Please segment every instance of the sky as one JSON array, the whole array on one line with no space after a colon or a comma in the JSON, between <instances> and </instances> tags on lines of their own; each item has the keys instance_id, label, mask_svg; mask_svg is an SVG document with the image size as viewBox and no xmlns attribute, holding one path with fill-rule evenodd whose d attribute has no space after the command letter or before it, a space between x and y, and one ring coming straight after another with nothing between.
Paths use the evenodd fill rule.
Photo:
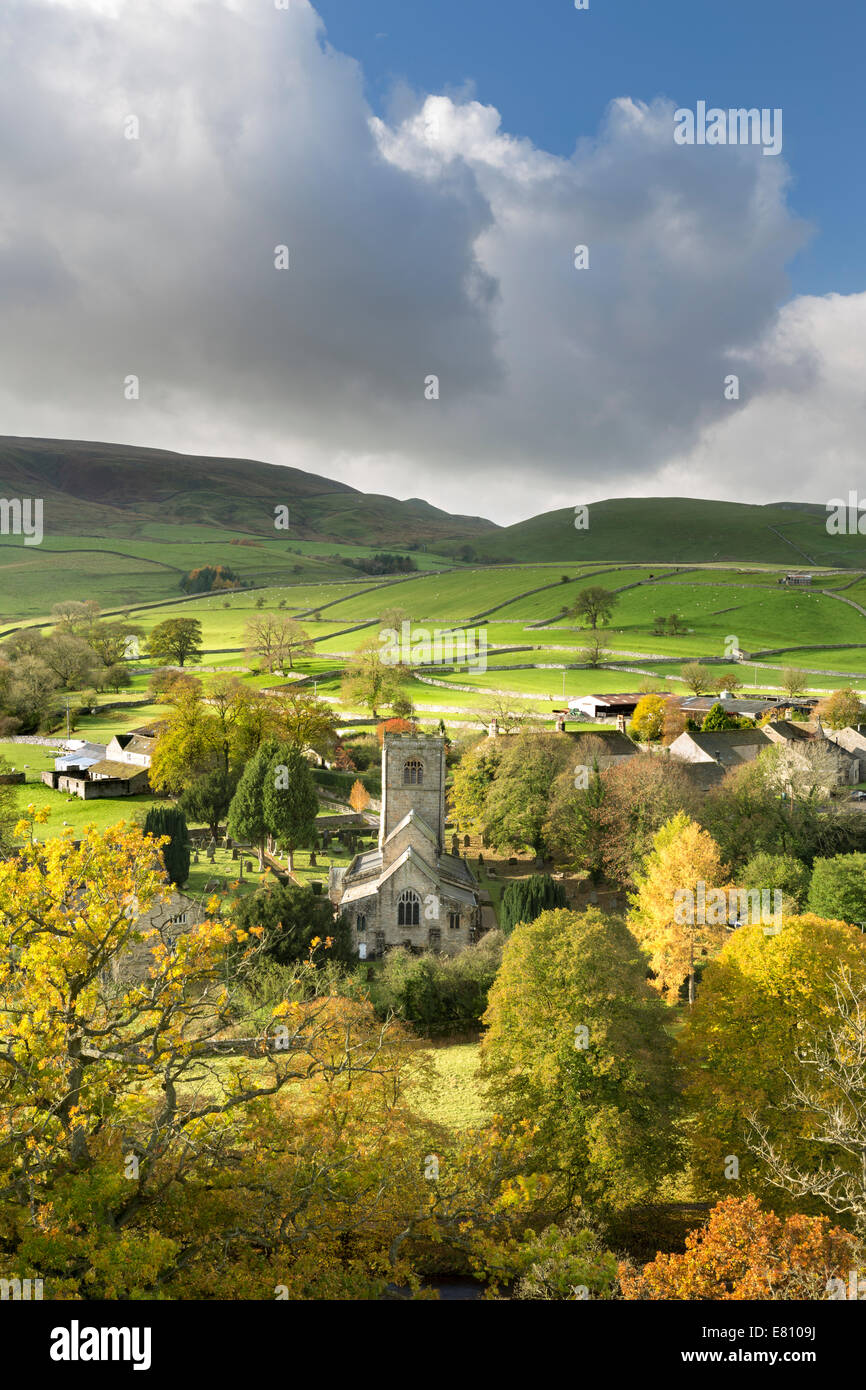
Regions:
<instances>
[{"instance_id":1,"label":"sky","mask_svg":"<svg viewBox=\"0 0 866 1390\"><path fill-rule=\"evenodd\" d=\"M4 0L0 20L0 433L100 440L292 464L357 486L503 522L613 496L688 495L748 501L825 501L860 487L866 420L866 259L862 89L866 10L859 0L727 0L593 0L581 11L569 0L316 0ZM757 144L678 143L676 110L762 109L782 137L778 155Z\"/></svg>"}]
</instances>

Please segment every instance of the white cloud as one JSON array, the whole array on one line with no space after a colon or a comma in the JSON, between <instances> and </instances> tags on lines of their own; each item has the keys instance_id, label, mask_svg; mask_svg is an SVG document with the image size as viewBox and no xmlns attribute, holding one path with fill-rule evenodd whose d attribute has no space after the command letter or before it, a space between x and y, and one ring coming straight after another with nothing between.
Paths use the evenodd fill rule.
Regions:
<instances>
[{"instance_id":1,"label":"white cloud","mask_svg":"<svg viewBox=\"0 0 866 1390\"><path fill-rule=\"evenodd\" d=\"M7 433L84 437L260 457L329 473L359 486L504 519L609 495L679 490L741 496L825 496L821 468L851 469L861 425L862 296L786 302L785 264L805 237L786 204L786 167L755 148L678 147L672 140L674 102L613 101L598 133L563 160L503 131L497 111L479 102L434 95L394 126L372 117L355 61L329 47L317 14L305 0L282 12L252 0L152 0L145 6L113 0L5 0L2 24L14 59L0 83L0 123L17 134L0 147L0 288L5 308L0 353L0 403ZM742 376L743 399L725 403L722 386L729 371ZM141 377L141 400L123 401L123 377ZM291 270L273 269L273 249L289 244ZM590 246L590 269L573 269L575 244ZM440 376L440 400L424 401L424 378ZM124 140L123 121L135 114L141 139Z\"/></svg>"}]
</instances>

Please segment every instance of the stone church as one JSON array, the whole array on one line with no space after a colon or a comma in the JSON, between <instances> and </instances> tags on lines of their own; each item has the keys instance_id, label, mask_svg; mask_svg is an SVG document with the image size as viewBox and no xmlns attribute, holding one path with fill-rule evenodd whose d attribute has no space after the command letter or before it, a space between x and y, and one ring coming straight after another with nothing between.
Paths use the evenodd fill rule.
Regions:
<instances>
[{"instance_id":1,"label":"stone church","mask_svg":"<svg viewBox=\"0 0 866 1390\"><path fill-rule=\"evenodd\" d=\"M401 945L453 955L477 939L481 920L477 881L462 857L444 853L445 817L445 740L440 736L416 734L385 734L382 752L382 794L378 848L357 855L347 868L332 867L329 889L332 902L346 915L352 930L354 945L361 959L382 955L388 947Z\"/></svg>"}]
</instances>

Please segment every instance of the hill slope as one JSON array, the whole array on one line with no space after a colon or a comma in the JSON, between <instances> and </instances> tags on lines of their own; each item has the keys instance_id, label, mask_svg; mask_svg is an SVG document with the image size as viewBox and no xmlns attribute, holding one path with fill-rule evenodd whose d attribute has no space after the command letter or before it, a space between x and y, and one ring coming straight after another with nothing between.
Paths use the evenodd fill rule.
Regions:
<instances>
[{"instance_id":1,"label":"hill slope","mask_svg":"<svg viewBox=\"0 0 866 1390\"><path fill-rule=\"evenodd\" d=\"M777 564L799 569L810 566L866 567L866 536L831 536L826 531L827 509L821 504L789 503L759 505L685 498L619 498L593 503L589 508L589 528L576 531L573 508L544 513L484 536L483 550L492 556L523 561L615 560L654 563L711 563L715 561Z\"/></svg>"},{"instance_id":2,"label":"hill slope","mask_svg":"<svg viewBox=\"0 0 866 1390\"><path fill-rule=\"evenodd\" d=\"M183 455L168 451L80 441L47 440L0 436L0 496L43 498L45 535L133 537L157 526L196 525L274 537L274 508L281 503L290 507L292 539L345 542L404 549L412 541L432 541L442 537L477 537L483 532L496 532L496 524L479 517L454 516L416 498L405 501L361 492L342 483L297 469L250 460Z\"/></svg>"}]
</instances>

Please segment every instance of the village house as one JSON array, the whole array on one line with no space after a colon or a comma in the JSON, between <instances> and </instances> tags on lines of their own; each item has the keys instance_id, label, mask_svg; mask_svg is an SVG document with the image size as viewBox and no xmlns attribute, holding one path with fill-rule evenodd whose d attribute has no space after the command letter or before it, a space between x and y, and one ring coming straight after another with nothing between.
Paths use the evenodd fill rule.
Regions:
<instances>
[{"instance_id":1,"label":"village house","mask_svg":"<svg viewBox=\"0 0 866 1390\"><path fill-rule=\"evenodd\" d=\"M166 900L157 902L146 912L134 919L134 936L156 930L159 934L159 940L171 948L182 933L207 919L203 907L191 897L175 889ZM136 939L121 956L115 958L111 965L111 980L117 984L129 984L146 980L153 960L153 951L156 937L148 941Z\"/></svg>"},{"instance_id":2,"label":"village house","mask_svg":"<svg viewBox=\"0 0 866 1390\"><path fill-rule=\"evenodd\" d=\"M146 793L150 790L148 775L157 730L150 725L129 732L115 735L106 746L75 740L55 761L54 769L42 772L42 781L56 790L64 791L85 800L128 796Z\"/></svg>"},{"instance_id":3,"label":"village house","mask_svg":"<svg viewBox=\"0 0 866 1390\"><path fill-rule=\"evenodd\" d=\"M586 721L603 721L610 722L619 718L624 720L632 718L640 700L645 697L640 692L599 695L587 695L568 699L568 712L572 719L576 717ZM672 692L664 690L657 693L664 698ZM553 713L563 713L561 710Z\"/></svg>"},{"instance_id":4,"label":"village house","mask_svg":"<svg viewBox=\"0 0 866 1390\"><path fill-rule=\"evenodd\" d=\"M477 880L462 857L444 852L445 818L445 739L437 735L385 733L382 751L382 793L378 847L355 856L347 868L332 867L328 890L335 907L346 915L351 927L353 943L361 959L382 955L389 947L400 945L454 955L477 939L481 920Z\"/></svg>"},{"instance_id":5,"label":"village house","mask_svg":"<svg viewBox=\"0 0 866 1390\"><path fill-rule=\"evenodd\" d=\"M810 767L818 774L827 790L855 784L860 780L860 757L829 739L820 724L815 731L786 720L776 720L756 729L685 732L670 744L669 754L691 765L713 764L723 773L754 760L762 750L775 744L785 747L792 754L794 765L805 770Z\"/></svg>"}]
</instances>

